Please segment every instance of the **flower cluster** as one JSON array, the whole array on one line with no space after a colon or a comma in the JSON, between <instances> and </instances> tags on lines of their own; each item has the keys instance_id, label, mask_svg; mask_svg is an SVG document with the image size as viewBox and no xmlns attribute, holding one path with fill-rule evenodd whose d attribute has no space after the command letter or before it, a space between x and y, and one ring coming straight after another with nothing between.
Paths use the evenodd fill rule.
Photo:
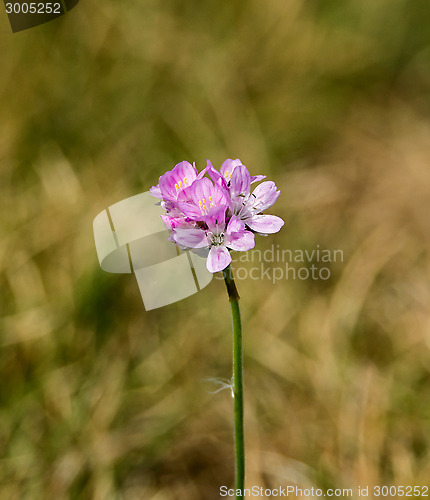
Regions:
<instances>
[{"instance_id":1,"label":"flower cluster","mask_svg":"<svg viewBox=\"0 0 430 500\"><path fill-rule=\"evenodd\" d=\"M265 176L251 176L246 166L238 159L234 160L228 159L222 165L218 172L208 160L206 168L199 173L195 166L184 160L159 178L159 184L150 188L151 194L161 200L161 204L167 213L161 217L172 232L171 239L182 248L208 248L207 269L213 273L224 269L232 262L229 250L244 251L251 250L255 246L254 237L255 233L263 235L278 232L285 222L279 217L261 213L277 202L280 192L273 181L264 181L251 192L251 184L263 180ZM205 177L206 173L211 178Z\"/></svg>"}]
</instances>

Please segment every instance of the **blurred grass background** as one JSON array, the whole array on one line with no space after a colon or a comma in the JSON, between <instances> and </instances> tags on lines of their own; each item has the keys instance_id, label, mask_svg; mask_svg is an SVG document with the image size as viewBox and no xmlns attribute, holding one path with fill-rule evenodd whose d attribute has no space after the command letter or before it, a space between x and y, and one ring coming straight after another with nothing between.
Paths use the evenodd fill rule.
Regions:
<instances>
[{"instance_id":1,"label":"blurred grass background","mask_svg":"<svg viewBox=\"0 0 430 500\"><path fill-rule=\"evenodd\" d=\"M219 486L233 483L232 404L228 390L214 395L204 378L231 376L231 329L228 303L222 281L216 280L199 294L159 310L145 312L134 278L104 273L98 265L91 225L96 214L115 202L148 189L165 170L186 159L203 167L209 157L217 167L226 158L240 158L254 174L265 174L279 185L283 193L273 211L288 222L280 234L257 241L258 248L343 249L345 262L332 264L330 280L238 281L244 324L247 468L247 485L349 488L374 484L427 485L430 477L430 218L430 6L425 0L279 0L236 2L152 0L123 2L82 0L67 16L39 27L12 35L5 12L0 17L0 233L0 376L0 499L190 500L219 498Z\"/></svg>"}]
</instances>

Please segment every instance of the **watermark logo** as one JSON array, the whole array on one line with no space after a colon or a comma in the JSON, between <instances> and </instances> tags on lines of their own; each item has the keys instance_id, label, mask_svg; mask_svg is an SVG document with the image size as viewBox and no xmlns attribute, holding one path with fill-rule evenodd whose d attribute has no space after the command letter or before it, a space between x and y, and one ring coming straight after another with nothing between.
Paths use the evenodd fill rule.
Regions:
<instances>
[{"instance_id":1,"label":"watermark logo","mask_svg":"<svg viewBox=\"0 0 430 500\"><path fill-rule=\"evenodd\" d=\"M250 279L255 281L258 280L269 280L274 284L279 281L286 280L303 280L325 281L329 280L331 276L331 267L337 263L344 263L344 252L340 249L333 249L321 248L319 244L310 249L286 249L272 244L270 248L263 250L255 248L247 252L233 254L232 263L234 269L235 279L240 280Z\"/></svg>"},{"instance_id":2,"label":"watermark logo","mask_svg":"<svg viewBox=\"0 0 430 500\"><path fill-rule=\"evenodd\" d=\"M152 310L181 300L196 293L210 283L213 275L206 269L207 249L196 252L187 251L181 252L169 238L169 233L161 217L164 211L156 200L148 191L128 198L109 207L94 218L93 226L96 248L101 268L112 273L133 273L136 277L146 311Z\"/></svg>"},{"instance_id":3,"label":"watermark logo","mask_svg":"<svg viewBox=\"0 0 430 500\"><path fill-rule=\"evenodd\" d=\"M4 0L6 12L13 32L21 31L38 26L59 17L63 15L77 5L80 0L39 0L35 2L30 0Z\"/></svg>"},{"instance_id":4,"label":"watermark logo","mask_svg":"<svg viewBox=\"0 0 430 500\"><path fill-rule=\"evenodd\" d=\"M179 301L196 293L208 285L213 278L223 279L222 273L211 274L207 269L206 264L209 248L181 251L171 239L171 235L162 218L164 211L159 202L148 191L128 198L109 207L95 217L93 225L96 248L101 268L110 273L133 273L136 277L140 291L146 310L158 308ZM283 280L311 280L326 281L330 279L332 267L344 262L344 250L323 248L318 244L309 249L287 249L274 244L264 250L254 248L246 252L232 252L232 263L236 280L266 280L275 284Z\"/></svg>"}]
</instances>

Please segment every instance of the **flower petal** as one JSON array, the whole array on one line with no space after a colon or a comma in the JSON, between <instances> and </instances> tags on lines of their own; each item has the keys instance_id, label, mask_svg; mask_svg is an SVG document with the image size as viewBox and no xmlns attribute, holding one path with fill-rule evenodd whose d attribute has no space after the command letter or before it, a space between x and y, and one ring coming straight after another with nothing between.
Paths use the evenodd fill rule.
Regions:
<instances>
[{"instance_id":1,"label":"flower petal","mask_svg":"<svg viewBox=\"0 0 430 500\"><path fill-rule=\"evenodd\" d=\"M219 245L221 246L212 246L209 252L207 263L207 267L208 271L213 273L221 271L227 267L230 263L232 259L230 253L225 246Z\"/></svg>"},{"instance_id":2,"label":"flower petal","mask_svg":"<svg viewBox=\"0 0 430 500\"><path fill-rule=\"evenodd\" d=\"M197 179L199 179L203 178L207 171L208 172L212 167L215 170L210 161L208 159L207 161L207 166L197 175Z\"/></svg>"},{"instance_id":3,"label":"flower petal","mask_svg":"<svg viewBox=\"0 0 430 500\"><path fill-rule=\"evenodd\" d=\"M220 172L223 178L224 178L228 181L230 179L233 172L236 167L242 165L242 163L240 159L234 159L236 160L228 159L223 162L223 163L220 168Z\"/></svg>"},{"instance_id":4,"label":"flower petal","mask_svg":"<svg viewBox=\"0 0 430 500\"><path fill-rule=\"evenodd\" d=\"M271 215L256 215L251 218L245 221L246 225L251 229L259 233L272 234L278 232L284 224L284 221L279 217Z\"/></svg>"},{"instance_id":5,"label":"flower petal","mask_svg":"<svg viewBox=\"0 0 430 500\"><path fill-rule=\"evenodd\" d=\"M227 236L225 239L226 246L236 251L246 251L254 248L255 244L255 235L250 231L242 231L244 232L235 233L231 236Z\"/></svg>"},{"instance_id":6,"label":"flower petal","mask_svg":"<svg viewBox=\"0 0 430 500\"><path fill-rule=\"evenodd\" d=\"M255 198L253 205L253 208L259 213L274 205L274 204L280 196L280 192L273 181L265 181L256 187L253 192L251 196Z\"/></svg>"},{"instance_id":7,"label":"flower petal","mask_svg":"<svg viewBox=\"0 0 430 500\"><path fill-rule=\"evenodd\" d=\"M197 176L197 169L187 161L184 161L179 163L170 171L161 176L159 180L159 187L165 200L175 201L180 191L193 183Z\"/></svg>"},{"instance_id":8,"label":"flower petal","mask_svg":"<svg viewBox=\"0 0 430 500\"><path fill-rule=\"evenodd\" d=\"M200 248L204 247L209 246L208 239L204 230L200 229L186 229L176 228L173 234L173 238L175 242L185 247L192 248Z\"/></svg>"},{"instance_id":9,"label":"flower petal","mask_svg":"<svg viewBox=\"0 0 430 500\"><path fill-rule=\"evenodd\" d=\"M226 221L225 222L226 209L227 209L226 205L220 205L218 206L214 206L209 212L206 216L202 216L202 220L206 223L208 227L213 234L219 235L220 233L225 231Z\"/></svg>"},{"instance_id":10,"label":"flower petal","mask_svg":"<svg viewBox=\"0 0 430 500\"><path fill-rule=\"evenodd\" d=\"M208 160L207 161L207 171L210 177L214 183L219 185L223 188L226 189L227 187L227 183L225 178L213 167L212 163Z\"/></svg>"},{"instance_id":11,"label":"flower petal","mask_svg":"<svg viewBox=\"0 0 430 500\"><path fill-rule=\"evenodd\" d=\"M178 206L184 215L184 216L189 217L195 220L199 220L202 219L202 214L201 210L198 206L193 203L187 202L178 202Z\"/></svg>"},{"instance_id":12,"label":"flower petal","mask_svg":"<svg viewBox=\"0 0 430 500\"><path fill-rule=\"evenodd\" d=\"M167 215L161 215L161 217L166 226L171 230L172 229L178 225L179 225L177 218L171 217Z\"/></svg>"},{"instance_id":13,"label":"flower petal","mask_svg":"<svg viewBox=\"0 0 430 500\"><path fill-rule=\"evenodd\" d=\"M155 186L152 186L149 190L151 195L160 199L163 199L163 196L160 189L159 185Z\"/></svg>"},{"instance_id":14,"label":"flower petal","mask_svg":"<svg viewBox=\"0 0 430 500\"><path fill-rule=\"evenodd\" d=\"M251 183L258 182L266 178L266 176L264 175L258 175L256 176L251 176Z\"/></svg>"},{"instance_id":15,"label":"flower petal","mask_svg":"<svg viewBox=\"0 0 430 500\"><path fill-rule=\"evenodd\" d=\"M189 192L190 193L190 197L196 206L207 208L204 210L209 210L212 206L225 205L227 204L227 200L225 195L223 191L219 185L215 184L215 185L207 178L203 178L195 181L192 185Z\"/></svg>"},{"instance_id":16,"label":"flower petal","mask_svg":"<svg viewBox=\"0 0 430 500\"><path fill-rule=\"evenodd\" d=\"M232 233L243 232L245 231L245 225L243 221L241 220L236 216L232 216L228 224L226 229L226 233L227 235L231 235Z\"/></svg>"},{"instance_id":17,"label":"flower petal","mask_svg":"<svg viewBox=\"0 0 430 500\"><path fill-rule=\"evenodd\" d=\"M235 168L231 176L230 183L230 193L232 198L239 196L248 196L250 192L251 177L248 170L246 166L240 165Z\"/></svg>"}]
</instances>

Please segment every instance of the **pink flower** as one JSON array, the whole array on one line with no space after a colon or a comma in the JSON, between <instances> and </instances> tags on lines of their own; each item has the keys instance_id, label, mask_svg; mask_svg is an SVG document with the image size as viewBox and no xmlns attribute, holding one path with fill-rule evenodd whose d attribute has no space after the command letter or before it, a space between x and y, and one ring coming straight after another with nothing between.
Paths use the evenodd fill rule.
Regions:
<instances>
[{"instance_id":1,"label":"pink flower","mask_svg":"<svg viewBox=\"0 0 430 500\"><path fill-rule=\"evenodd\" d=\"M221 170L224 166L224 174L222 177L210 164L209 175L220 183L228 194L230 201L230 209L233 215L236 215L246 223L247 227L260 234L270 234L278 232L284 224L284 221L279 217L271 215L261 215L261 212L274 205L279 197L280 193L273 181L266 181L257 186L251 194L250 192L251 184L266 177L264 176L251 176L246 166L242 165L240 160L227 160L222 165Z\"/></svg>"},{"instance_id":2,"label":"pink flower","mask_svg":"<svg viewBox=\"0 0 430 500\"><path fill-rule=\"evenodd\" d=\"M246 251L251 249L255 246L254 235L251 231L246 230L243 222L236 217L231 217L228 223L226 223L225 216L226 206L219 206L212 214L205 217L207 228L199 228L187 229L177 228L174 232L173 238L175 242L184 247L193 248L210 247L207 262L207 267L209 271L213 273L225 269L230 263L232 259L228 248L233 250L242 251Z\"/></svg>"},{"instance_id":3,"label":"pink flower","mask_svg":"<svg viewBox=\"0 0 430 500\"><path fill-rule=\"evenodd\" d=\"M228 203L228 199L226 194L218 185L214 185L208 178L201 178L195 180L191 186L183 190L178 197L178 205L183 214L193 220L201 220L215 212L220 207L226 207Z\"/></svg>"},{"instance_id":4,"label":"pink flower","mask_svg":"<svg viewBox=\"0 0 430 500\"><path fill-rule=\"evenodd\" d=\"M166 214L161 217L172 233L170 239L183 248L209 248L207 267L210 272L216 272L224 269L232 262L229 250L246 251L255 247L254 232L265 235L279 231L285 222L277 216L262 214L264 210L271 207L278 199L280 192L273 181L264 181L251 192L251 184L263 180L265 176L251 176L248 170L239 159L234 160L228 159L222 164L219 172L214 168L209 160L205 169L198 173L196 167L185 161L180 163L160 177L158 185L150 188L151 194L160 199ZM204 177L207 172L213 181Z\"/></svg>"},{"instance_id":5,"label":"pink flower","mask_svg":"<svg viewBox=\"0 0 430 500\"><path fill-rule=\"evenodd\" d=\"M207 168L209 174L214 181L219 183L225 187L227 187L228 182L229 182L236 167L242 166L241 160L238 159L234 160L228 159L223 162L220 168L219 172L214 168L209 160L206 162L208 163ZM267 176L261 175L256 176L251 176L251 183L256 182L263 180Z\"/></svg>"},{"instance_id":6,"label":"pink flower","mask_svg":"<svg viewBox=\"0 0 430 500\"><path fill-rule=\"evenodd\" d=\"M262 214L260 213L274 205L280 195L280 192L273 181L266 181L258 185L251 194L243 198L240 205L240 194L236 199L235 207L233 212L252 230L260 234L272 234L278 232L284 224L284 221L279 217L272 215Z\"/></svg>"},{"instance_id":7,"label":"pink flower","mask_svg":"<svg viewBox=\"0 0 430 500\"><path fill-rule=\"evenodd\" d=\"M167 172L159 178L159 185L150 187L150 191L152 195L165 201L175 202L182 191L186 188L192 185L192 183L198 178L198 172L195 166L186 161L184 161L177 164L172 170ZM206 169L200 173L200 177L204 176Z\"/></svg>"}]
</instances>

